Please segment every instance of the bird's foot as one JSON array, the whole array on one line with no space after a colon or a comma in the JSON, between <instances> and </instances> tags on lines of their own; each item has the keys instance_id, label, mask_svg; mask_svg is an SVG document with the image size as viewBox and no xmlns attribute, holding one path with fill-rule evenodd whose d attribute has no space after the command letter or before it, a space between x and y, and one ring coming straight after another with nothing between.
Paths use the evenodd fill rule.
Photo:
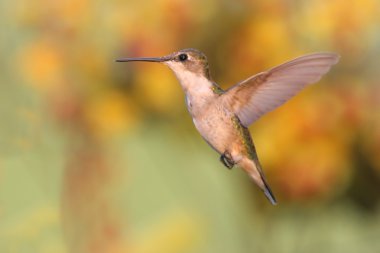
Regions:
<instances>
[{"instance_id":1,"label":"bird's foot","mask_svg":"<svg viewBox=\"0 0 380 253\"><path fill-rule=\"evenodd\" d=\"M226 151L221 155L220 160L228 169L232 169L235 164L234 160L232 158L231 154L227 151Z\"/></svg>"}]
</instances>

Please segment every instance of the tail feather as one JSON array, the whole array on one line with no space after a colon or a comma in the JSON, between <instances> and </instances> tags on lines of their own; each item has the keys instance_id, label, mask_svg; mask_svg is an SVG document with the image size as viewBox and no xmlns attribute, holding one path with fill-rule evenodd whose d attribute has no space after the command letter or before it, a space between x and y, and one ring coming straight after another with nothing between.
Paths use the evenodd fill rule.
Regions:
<instances>
[{"instance_id":1,"label":"tail feather","mask_svg":"<svg viewBox=\"0 0 380 253\"><path fill-rule=\"evenodd\" d=\"M268 200L270 201L272 205L277 205L277 202L275 197L271 189L264 178L262 176L263 184L264 182L264 187L263 191Z\"/></svg>"},{"instance_id":2,"label":"tail feather","mask_svg":"<svg viewBox=\"0 0 380 253\"><path fill-rule=\"evenodd\" d=\"M259 162L247 158L243 158L239 163L240 167L242 167L250 176L253 180L262 190L267 198L271 203L272 205L276 205L277 203L276 199L271 189L266 181L264 174L261 169Z\"/></svg>"}]
</instances>

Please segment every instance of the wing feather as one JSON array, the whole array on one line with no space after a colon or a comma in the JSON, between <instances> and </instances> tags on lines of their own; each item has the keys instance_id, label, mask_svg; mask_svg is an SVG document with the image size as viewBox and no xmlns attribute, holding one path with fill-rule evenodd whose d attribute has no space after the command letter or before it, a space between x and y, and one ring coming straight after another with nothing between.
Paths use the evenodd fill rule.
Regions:
<instances>
[{"instance_id":1,"label":"wing feather","mask_svg":"<svg viewBox=\"0 0 380 253\"><path fill-rule=\"evenodd\" d=\"M296 94L307 85L318 82L324 74L328 72L332 66L338 62L339 56L333 53L316 53L302 56L251 77L235 85L229 89L222 95L224 100L227 104L239 118L243 125L247 127L255 121L261 116L266 113L273 110L284 103Z\"/></svg>"}]
</instances>

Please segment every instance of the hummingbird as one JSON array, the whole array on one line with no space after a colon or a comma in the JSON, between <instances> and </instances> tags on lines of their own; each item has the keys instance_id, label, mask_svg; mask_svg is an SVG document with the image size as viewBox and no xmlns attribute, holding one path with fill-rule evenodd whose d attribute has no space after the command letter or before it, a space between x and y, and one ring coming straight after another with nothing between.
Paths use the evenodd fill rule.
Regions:
<instances>
[{"instance_id":1,"label":"hummingbird","mask_svg":"<svg viewBox=\"0 0 380 253\"><path fill-rule=\"evenodd\" d=\"M186 105L196 128L205 141L220 155L220 160L228 169L232 169L235 165L243 169L265 194L271 204L276 205L276 199L267 181L259 161L257 153L248 128L254 122L266 113L271 111L283 104L306 86L317 82L329 71L331 67L339 61L339 55L328 52L315 53L304 55L252 76L236 84L225 90L212 80L206 55L195 48L181 50L162 57L136 58L122 58L115 61L120 62L129 62L138 61L162 63L170 68L175 74L185 94Z\"/></svg>"}]
</instances>

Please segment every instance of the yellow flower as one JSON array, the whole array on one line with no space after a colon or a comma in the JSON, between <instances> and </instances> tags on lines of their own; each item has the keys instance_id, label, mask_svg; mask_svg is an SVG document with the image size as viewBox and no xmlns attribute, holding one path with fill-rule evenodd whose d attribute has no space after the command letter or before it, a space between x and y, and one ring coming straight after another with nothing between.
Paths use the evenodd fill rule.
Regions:
<instances>
[{"instance_id":1,"label":"yellow flower","mask_svg":"<svg viewBox=\"0 0 380 253\"><path fill-rule=\"evenodd\" d=\"M95 99L85 104L85 116L88 122L89 126L93 133L99 137L108 137L126 131L137 122L138 118L135 109L128 99L119 93L110 92Z\"/></svg>"},{"instance_id":2,"label":"yellow flower","mask_svg":"<svg viewBox=\"0 0 380 253\"><path fill-rule=\"evenodd\" d=\"M173 74L166 67L151 64L146 66L142 69L136 73L137 77L136 83L137 95L145 104L148 108L154 111L161 113L174 113L179 111L178 106L183 100L183 96L182 91L180 87Z\"/></svg>"}]
</instances>

